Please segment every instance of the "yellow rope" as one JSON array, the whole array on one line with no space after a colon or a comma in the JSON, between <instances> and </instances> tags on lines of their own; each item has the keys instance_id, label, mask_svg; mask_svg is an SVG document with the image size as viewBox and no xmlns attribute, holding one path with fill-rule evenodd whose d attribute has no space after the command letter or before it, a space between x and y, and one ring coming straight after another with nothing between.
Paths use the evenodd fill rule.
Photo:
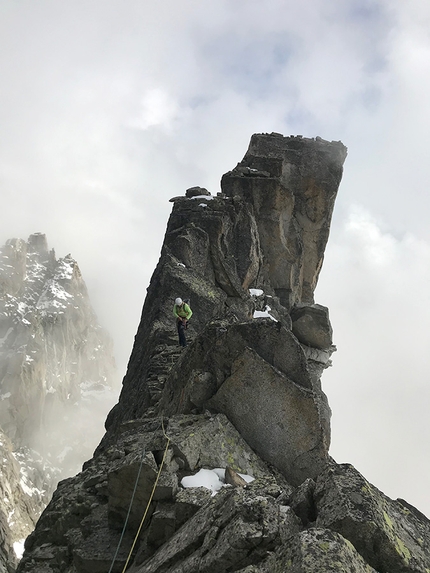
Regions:
<instances>
[{"instance_id":1,"label":"yellow rope","mask_svg":"<svg viewBox=\"0 0 430 573\"><path fill-rule=\"evenodd\" d=\"M167 441L162 460L155 482L149 499L143 516L139 527L135 537L124 567L121 573L125 573L127 567L136 543L140 533L147 514L154 495L165 460L167 453L168 447L170 442L170 438L166 435L164 427L163 418L162 421L162 427L163 433L167 440Z\"/></svg>"}]
</instances>

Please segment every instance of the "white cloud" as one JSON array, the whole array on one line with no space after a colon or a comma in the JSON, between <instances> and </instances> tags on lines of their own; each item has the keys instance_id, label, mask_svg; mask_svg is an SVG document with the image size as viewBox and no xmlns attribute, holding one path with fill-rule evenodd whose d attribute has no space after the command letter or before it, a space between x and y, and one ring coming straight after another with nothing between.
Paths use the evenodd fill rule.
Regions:
<instances>
[{"instance_id":1,"label":"white cloud","mask_svg":"<svg viewBox=\"0 0 430 573\"><path fill-rule=\"evenodd\" d=\"M367 212L363 208L355 207L346 223L346 230L351 241L354 245L354 250L351 254L356 263L360 263L362 259L371 268L385 267L394 259L396 245L394 237L389 234L382 232L374 218Z\"/></svg>"},{"instance_id":2,"label":"white cloud","mask_svg":"<svg viewBox=\"0 0 430 573\"><path fill-rule=\"evenodd\" d=\"M179 110L179 106L172 97L161 88L151 88L144 96L142 100L142 109L139 116L131 121L130 126L141 129L146 129L153 126L163 126L168 127L171 122L176 118Z\"/></svg>"},{"instance_id":3,"label":"white cloud","mask_svg":"<svg viewBox=\"0 0 430 573\"><path fill-rule=\"evenodd\" d=\"M411 234L398 238L380 228L373 217L362 208L352 210L342 229L327 249L325 266L317 292L317 301L329 307L338 351L333 358L333 367L323 375L323 384L333 409L333 433L332 454L337 461L350 461L370 480L391 497L402 497L428 513L425 487L430 469L430 462L427 455L430 426L427 413L430 400L430 388L427 381L430 368L427 327L430 322L430 296L427 291L430 278L430 243Z\"/></svg>"}]
</instances>

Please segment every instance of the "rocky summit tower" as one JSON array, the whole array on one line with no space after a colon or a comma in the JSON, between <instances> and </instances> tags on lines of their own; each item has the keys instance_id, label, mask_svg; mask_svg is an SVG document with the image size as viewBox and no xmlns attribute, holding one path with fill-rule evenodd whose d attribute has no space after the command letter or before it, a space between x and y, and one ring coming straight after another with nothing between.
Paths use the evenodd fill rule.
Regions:
<instances>
[{"instance_id":1,"label":"rocky summit tower","mask_svg":"<svg viewBox=\"0 0 430 573\"><path fill-rule=\"evenodd\" d=\"M145 573L301 573L353 571L359 573L424 573L430 570L430 522L406 501L388 499L349 465L338 465L329 456L331 411L319 381L334 349L328 309L314 302L314 291L321 269L334 205L347 152L342 143L273 134L254 134L244 159L221 179L221 191L215 195L200 187L189 188L183 197L175 197L160 257L150 284L119 401L107 418L105 435L95 454L78 476L62 482L26 544L26 551L18 570L39 573L93 573L99 571ZM177 296L189 299L193 314L187 334L190 343L184 350L178 344L172 307Z\"/></svg>"}]
</instances>

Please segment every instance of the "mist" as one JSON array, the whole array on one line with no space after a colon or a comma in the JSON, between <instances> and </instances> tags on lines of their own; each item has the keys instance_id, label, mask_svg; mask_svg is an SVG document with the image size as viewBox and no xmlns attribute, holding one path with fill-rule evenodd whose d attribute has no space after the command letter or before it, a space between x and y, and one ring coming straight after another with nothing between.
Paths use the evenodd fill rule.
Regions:
<instances>
[{"instance_id":1,"label":"mist","mask_svg":"<svg viewBox=\"0 0 430 573\"><path fill-rule=\"evenodd\" d=\"M427 93L430 82L430 6L417 0L406 3L396 0L310 0L305 3L278 0L199 3L194 0L150 4L132 0L80 0L67 4L49 0L5 0L0 7L0 66L2 85L0 92L0 186L2 200L0 242L42 231L59 257L70 253L78 261L99 319L114 339L118 370L124 375L151 275L158 259L171 206L168 200L197 184L216 194L221 176L242 159L252 132L276 132L343 141L349 151L333 217L331 233L315 301L329 307L338 352L333 355L333 367L323 375L323 386L333 410L331 455L339 462L350 462L389 497L402 497L430 516L426 484L429 473L428 446L430 435L428 365L429 192L430 166L428 159L430 116ZM93 424L102 431L104 411Z\"/></svg>"}]
</instances>

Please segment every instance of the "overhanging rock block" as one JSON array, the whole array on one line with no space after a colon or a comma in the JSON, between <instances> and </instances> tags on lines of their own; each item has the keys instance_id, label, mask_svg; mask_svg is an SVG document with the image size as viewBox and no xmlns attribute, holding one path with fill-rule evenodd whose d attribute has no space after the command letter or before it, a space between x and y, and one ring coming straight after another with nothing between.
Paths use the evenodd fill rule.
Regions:
<instances>
[{"instance_id":1,"label":"overhanging rock block","mask_svg":"<svg viewBox=\"0 0 430 573\"><path fill-rule=\"evenodd\" d=\"M323 426L320 419L318 408L313 392L297 385L265 361L253 350L246 348L233 364L231 376L226 380L208 404L213 408L226 414L250 446L266 461L272 464L281 471L293 485L298 485L309 477L314 478L325 468L328 461L328 447Z\"/></svg>"},{"instance_id":2,"label":"overhanging rock block","mask_svg":"<svg viewBox=\"0 0 430 573\"><path fill-rule=\"evenodd\" d=\"M328 308L318 304L309 305L301 303L295 306L291 311L292 325L292 331L301 343L319 349L327 349L331 347L333 343L332 338L332 329L329 318Z\"/></svg>"},{"instance_id":3,"label":"overhanging rock block","mask_svg":"<svg viewBox=\"0 0 430 573\"><path fill-rule=\"evenodd\" d=\"M312 389L313 385L304 351L294 335L280 323L276 323L269 319L259 319L251 321L230 324L226 321L214 321L201 333L187 353L186 360L174 367L166 382L164 394L161 403L162 410L168 415L178 412L188 412L195 408L203 410L207 407L208 401L216 392L231 373L232 365L245 348L252 348L265 361L284 374L295 383L304 388Z\"/></svg>"}]
</instances>

